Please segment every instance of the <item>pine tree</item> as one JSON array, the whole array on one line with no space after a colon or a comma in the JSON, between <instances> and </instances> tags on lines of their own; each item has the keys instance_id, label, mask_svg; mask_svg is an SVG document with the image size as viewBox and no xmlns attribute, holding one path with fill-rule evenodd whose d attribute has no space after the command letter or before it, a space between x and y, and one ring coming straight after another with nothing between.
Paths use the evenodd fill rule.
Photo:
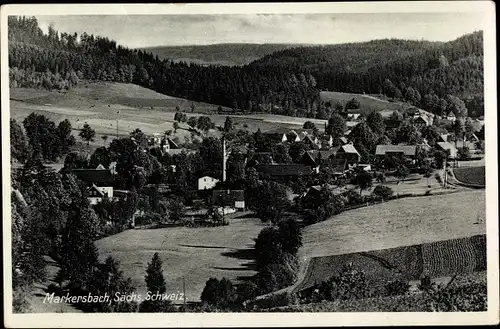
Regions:
<instances>
[{"instance_id":1,"label":"pine tree","mask_svg":"<svg viewBox=\"0 0 500 329\"><path fill-rule=\"evenodd\" d=\"M162 262L160 258L158 253L156 252L153 257L150 263L148 263L148 267L146 271L145 281L148 289L151 293L158 293L163 294L166 290L166 283L162 271Z\"/></svg>"}]
</instances>

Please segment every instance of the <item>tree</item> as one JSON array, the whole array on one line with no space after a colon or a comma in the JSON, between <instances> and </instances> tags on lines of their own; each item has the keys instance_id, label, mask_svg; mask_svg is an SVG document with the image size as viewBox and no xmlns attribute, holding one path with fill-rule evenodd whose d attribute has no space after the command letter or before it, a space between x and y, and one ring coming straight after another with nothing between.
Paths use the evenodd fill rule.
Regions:
<instances>
[{"instance_id":1,"label":"tree","mask_svg":"<svg viewBox=\"0 0 500 329\"><path fill-rule=\"evenodd\" d=\"M365 171L360 171L362 172L358 173L355 179L356 184L360 189L360 195L362 194L362 190L372 186L372 179L373 179L371 174Z\"/></svg>"},{"instance_id":2,"label":"tree","mask_svg":"<svg viewBox=\"0 0 500 329\"><path fill-rule=\"evenodd\" d=\"M399 165L397 168L396 172L396 176L404 182L404 180L409 174L410 173L408 168L404 165Z\"/></svg>"},{"instance_id":3,"label":"tree","mask_svg":"<svg viewBox=\"0 0 500 329\"><path fill-rule=\"evenodd\" d=\"M197 127L197 128L206 133L210 130L208 129L213 129L214 127L214 125L209 116L202 116L198 118Z\"/></svg>"},{"instance_id":4,"label":"tree","mask_svg":"<svg viewBox=\"0 0 500 329\"><path fill-rule=\"evenodd\" d=\"M378 196L383 200L387 200L391 195L392 197L393 192L391 188L387 186L383 185L378 185L374 188L373 193L374 195Z\"/></svg>"},{"instance_id":5,"label":"tree","mask_svg":"<svg viewBox=\"0 0 500 329\"><path fill-rule=\"evenodd\" d=\"M466 146L462 147L457 149L457 154L458 158L462 160L466 160L470 158L471 157L469 148Z\"/></svg>"},{"instance_id":6,"label":"tree","mask_svg":"<svg viewBox=\"0 0 500 329\"><path fill-rule=\"evenodd\" d=\"M64 168L63 166L64 171L70 171L74 169L79 169L88 168L89 166L89 162L87 158L87 155L80 152L75 151L67 154L64 160Z\"/></svg>"},{"instance_id":7,"label":"tree","mask_svg":"<svg viewBox=\"0 0 500 329\"><path fill-rule=\"evenodd\" d=\"M316 127L314 123L310 121L306 121L303 126L303 129L314 129Z\"/></svg>"},{"instance_id":8,"label":"tree","mask_svg":"<svg viewBox=\"0 0 500 329\"><path fill-rule=\"evenodd\" d=\"M464 129L464 133L467 140L470 140L474 137L472 137L475 131L475 128L471 118L469 117L465 120Z\"/></svg>"},{"instance_id":9,"label":"tree","mask_svg":"<svg viewBox=\"0 0 500 329\"><path fill-rule=\"evenodd\" d=\"M345 106L345 109L346 111L352 109L359 109L360 107L360 103L357 99L353 98L347 102Z\"/></svg>"},{"instance_id":10,"label":"tree","mask_svg":"<svg viewBox=\"0 0 500 329\"><path fill-rule=\"evenodd\" d=\"M87 145L89 145L90 141L94 141L94 138L96 134L95 130L90 127L91 126L86 123L85 123L79 135L81 139L87 142Z\"/></svg>"},{"instance_id":11,"label":"tree","mask_svg":"<svg viewBox=\"0 0 500 329\"><path fill-rule=\"evenodd\" d=\"M234 125L232 120L231 117L227 116L225 120L224 127L224 132L228 133L234 129Z\"/></svg>"},{"instance_id":12,"label":"tree","mask_svg":"<svg viewBox=\"0 0 500 329\"><path fill-rule=\"evenodd\" d=\"M69 149L69 147L74 145L75 143L75 139L73 135L71 135L72 126L71 125L70 120L66 119L60 122L57 128L57 131L60 139L62 150L63 153L67 153Z\"/></svg>"},{"instance_id":13,"label":"tree","mask_svg":"<svg viewBox=\"0 0 500 329\"><path fill-rule=\"evenodd\" d=\"M130 138L134 140L136 144L143 147L147 147L148 143L148 139L146 135L138 128L137 128L129 134Z\"/></svg>"},{"instance_id":14,"label":"tree","mask_svg":"<svg viewBox=\"0 0 500 329\"><path fill-rule=\"evenodd\" d=\"M296 254L298 250L302 245L302 238L301 229L297 221L292 218L288 218L290 219L282 220L278 225L278 230L281 242L281 251L294 255Z\"/></svg>"},{"instance_id":15,"label":"tree","mask_svg":"<svg viewBox=\"0 0 500 329\"><path fill-rule=\"evenodd\" d=\"M106 140L107 142L108 136L106 135L102 135L101 137L103 141L104 145L106 145Z\"/></svg>"},{"instance_id":16,"label":"tree","mask_svg":"<svg viewBox=\"0 0 500 329\"><path fill-rule=\"evenodd\" d=\"M264 223L269 221L273 224L277 224L281 219L283 215L284 211L289 204L286 186L280 184L275 182L269 181L271 182L266 181L260 185L257 205L255 210L257 215Z\"/></svg>"},{"instance_id":17,"label":"tree","mask_svg":"<svg viewBox=\"0 0 500 329\"><path fill-rule=\"evenodd\" d=\"M447 95L446 98L447 106L446 110L449 112L450 111L454 113L457 117L458 118L465 118L467 115L467 109L464 102L459 98L455 96L451 95Z\"/></svg>"},{"instance_id":18,"label":"tree","mask_svg":"<svg viewBox=\"0 0 500 329\"><path fill-rule=\"evenodd\" d=\"M457 147L457 141L465 136L465 124L463 119L461 118L457 118L453 124L453 127L452 127L454 135L455 147Z\"/></svg>"},{"instance_id":19,"label":"tree","mask_svg":"<svg viewBox=\"0 0 500 329\"><path fill-rule=\"evenodd\" d=\"M282 249L281 245L282 241L279 230L274 227L267 227L262 229L259 233L255 242L255 253L256 267L259 271L263 269L270 264L279 260L282 256Z\"/></svg>"},{"instance_id":20,"label":"tree","mask_svg":"<svg viewBox=\"0 0 500 329\"><path fill-rule=\"evenodd\" d=\"M422 142L421 134L418 130L415 125L414 125L409 122L405 121L395 130L395 137L393 142L396 144L403 144L414 145L418 144Z\"/></svg>"},{"instance_id":21,"label":"tree","mask_svg":"<svg viewBox=\"0 0 500 329\"><path fill-rule=\"evenodd\" d=\"M51 121L44 116L32 112L29 116L24 119L23 125L30 144L35 154L39 154L44 160L49 160L54 161L62 155L62 147L59 134L54 122Z\"/></svg>"},{"instance_id":22,"label":"tree","mask_svg":"<svg viewBox=\"0 0 500 329\"><path fill-rule=\"evenodd\" d=\"M158 252L155 252L152 259L148 264L146 272L145 280L148 291L152 293L157 293L161 294L165 293L166 289L166 283L162 271L162 262L159 256Z\"/></svg>"},{"instance_id":23,"label":"tree","mask_svg":"<svg viewBox=\"0 0 500 329\"><path fill-rule=\"evenodd\" d=\"M375 134L379 136L384 134L385 130L385 124L382 116L379 112L373 111L367 116L367 117L366 121L368 125Z\"/></svg>"},{"instance_id":24,"label":"tree","mask_svg":"<svg viewBox=\"0 0 500 329\"><path fill-rule=\"evenodd\" d=\"M30 147L28 140L21 126L14 119L10 119L10 136L11 152L12 158L17 160L23 164L29 157L31 152Z\"/></svg>"},{"instance_id":25,"label":"tree","mask_svg":"<svg viewBox=\"0 0 500 329\"><path fill-rule=\"evenodd\" d=\"M191 118L190 116L187 122L187 123L190 127L195 128L197 126L198 122L198 121L197 117L192 116Z\"/></svg>"},{"instance_id":26,"label":"tree","mask_svg":"<svg viewBox=\"0 0 500 329\"><path fill-rule=\"evenodd\" d=\"M326 128L326 133L331 136L335 140L343 136L347 128L346 123L344 118L338 114L333 114L331 118L328 120L328 124Z\"/></svg>"},{"instance_id":27,"label":"tree","mask_svg":"<svg viewBox=\"0 0 500 329\"><path fill-rule=\"evenodd\" d=\"M289 154L289 148L288 144L280 143L272 146L272 156L273 160L277 163L291 163L292 159Z\"/></svg>"},{"instance_id":28,"label":"tree","mask_svg":"<svg viewBox=\"0 0 500 329\"><path fill-rule=\"evenodd\" d=\"M223 309L231 309L234 305L236 301L237 297L236 293L236 289L232 282L228 278L223 278L219 280L215 278L210 278L206 283L205 288L204 288L200 297L201 301L210 305Z\"/></svg>"},{"instance_id":29,"label":"tree","mask_svg":"<svg viewBox=\"0 0 500 329\"><path fill-rule=\"evenodd\" d=\"M90 157L89 161L88 162L88 166L92 168L95 168L100 165L104 166L105 168L109 168L109 167L111 163L111 156L109 150L105 147L98 147Z\"/></svg>"}]
</instances>

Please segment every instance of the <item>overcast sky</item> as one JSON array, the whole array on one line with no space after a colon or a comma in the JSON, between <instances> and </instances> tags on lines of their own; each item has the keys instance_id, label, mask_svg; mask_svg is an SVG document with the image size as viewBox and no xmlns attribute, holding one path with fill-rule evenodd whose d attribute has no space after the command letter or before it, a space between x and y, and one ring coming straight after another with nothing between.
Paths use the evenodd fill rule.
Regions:
<instances>
[{"instance_id":1,"label":"overcast sky","mask_svg":"<svg viewBox=\"0 0 500 329\"><path fill-rule=\"evenodd\" d=\"M218 43L287 43L332 44L350 42L356 42L387 38L422 39L433 41L449 41L468 33L482 29L482 16L478 13L429 13L419 14L410 13L406 14L310 14L306 15L290 14L207 15L142 15L84 16L69 15L63 16L36 16L44 33L51 23L58 31L84 33L105 36L131 48L164 45L202 45Z\"/></svg>"}]
</instances>

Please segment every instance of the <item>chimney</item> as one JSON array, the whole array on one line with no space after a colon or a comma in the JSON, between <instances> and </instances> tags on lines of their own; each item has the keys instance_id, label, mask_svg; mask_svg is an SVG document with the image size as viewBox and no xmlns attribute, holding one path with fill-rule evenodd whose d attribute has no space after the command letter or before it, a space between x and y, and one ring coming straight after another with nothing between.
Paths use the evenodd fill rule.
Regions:
<instances>
[{"instance_id":1,"label":"chimney","mask_svg":"<svg viewBox=\"0 0 500 329\"><path fill-rule=\"evenodd\" d=\"M222 182L225 182L226 180L226 159L227 161L226 152L226 147L225 138L223 137L222 136L223 156L222 162L223 160L222 177Z\"/></svg>"}]
</instances>

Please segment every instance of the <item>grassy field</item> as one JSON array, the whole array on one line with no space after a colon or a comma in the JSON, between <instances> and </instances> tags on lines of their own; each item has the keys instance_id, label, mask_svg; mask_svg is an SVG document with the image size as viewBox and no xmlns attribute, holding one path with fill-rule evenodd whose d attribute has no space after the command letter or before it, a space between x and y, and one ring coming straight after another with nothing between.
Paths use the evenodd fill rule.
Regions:
<instances>
[{"instance_id":1,"label":"grassy field","mask_svg":"<svg viewBox=\"0 0 500 329\"><path fill-rule=\"evenodd\" d=\"M321 91L320 94L320 98L325 101L338 102L343 105L353 98L360 102L360 113L367 114L373 110L380 112L382 116L386 117L390 116L393 112L397 110L403 113L407 108L413 107L412 105L405 103L396 102L392 102L370 95L329 91Z\"/></svg>"},{"instance_id":2,"label":"grassy field","mask_svg":"<svg viewBox=\"0 0 500 329\"><path fill-rule=\"evenodd\" d=\"M243 213L230 214L230 225L221 227L192 228L180 227L158 229L130 230L96 241L102 261L110 255L119 261L126 277L131 277L133 282L138 287L138 293L145 293L144 277L146 268L154 253L158 252L163 262L163 270L167 285L167 293L182 292L182 279L185 278L187 301L198 301L207 280L212 277L220 278L225 277L236 280L243 279L256 273L253 268L253 253L254 239L265 225L255 218L238 218Z\"/></svg>"},{"instance_id":3,"label":"grassy field","mask_svg":"<svg viewBox=\"0 0 500 329\"><path fill-rule=\"evenodd\" d=\"M173 130L174 114L177 106L189 116L198 116L216 112L217 106L211 104L196 102L160 94L148 89L132 84L104 82L83 82L66 92L48 91L39 89L15 88L10 88L10 113L12 118L21 121L33 112L43 114L53 121L57 123L64 119L69 119L74 130L74 134L78 141L78 133L86 122L96 131L96 139L90 144L94 148L104 145L101 135L108 135L108 145L116 135L118 130L118 136L126 136L137 127L147 134L162 133L168 130ZM230 115L236 127L253 133L260 128L263 133L281 127L293 129L301 129L305 121L309 120L316 123L321 130L325 120L298 118L267 114L251 114L249 115ZM184 142L186 137L190 136L187 124L181 123L180 128L172 137L178 137L180 142ZM217 126L222 126L227 115L208 114ZM209 135L218 136L218 131L210 130ZM191 113L190 105L195 104L195 112Z\"/></svg>"},{"instance_id":4,"label":"grassy field","mask_svg":"<svg viewBox=\"0 0 500 329\"><path fill-rule=\"evenodd\" d=\"M486 226L483 220L481 224L475 224L480 219L484 219L485 215L485 196L484 191L462 191L445 195L416 197L394 200L384 203L341 213L326 221L306 227L303 232L303 246L299 251L300 257L317 257L391 248L432 242L481 234L485 233Z\"/></svg>"},{"instance_id":5,"label":"grassy field","mask_svg":"<svg viewBox=\"0 0 500 329\"><path fill-rule=\"evenodd\" d=\"M460 182L466 185L485 186L485 165L480 167L474 167L454 168L453 173L456 179Z\"/></svg>"}]
</instances>

